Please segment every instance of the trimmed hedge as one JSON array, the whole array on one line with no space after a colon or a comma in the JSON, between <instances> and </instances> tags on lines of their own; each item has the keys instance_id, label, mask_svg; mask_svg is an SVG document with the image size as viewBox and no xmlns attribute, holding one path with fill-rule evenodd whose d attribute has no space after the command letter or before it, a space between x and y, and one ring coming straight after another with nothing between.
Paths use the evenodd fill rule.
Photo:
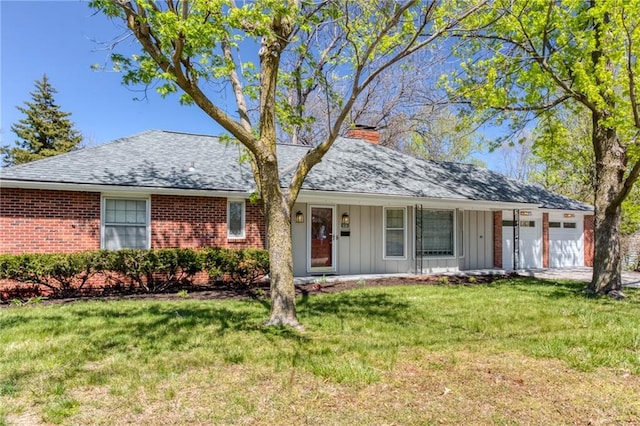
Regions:
<instances>
[{"instance_id":1,"label":"trimmed hedge","mask_svg":"<svg viewBox=\"0 0 640 426\"><path fill-rule=\"evenodd\" d=\"M101 251L93 251L69 254L44 254L0 255L0 279L18 281L22 285L4 292L18 295L25 284L30 286L30 294L35 292L55 297L72 297L88 292L89 285L92 290L100 289L111 292L138 291L153 293L167 291L174 287L187 287L193 284L193 277L200 272L207 272L210 282L222 281L239 286L250 286L269 273L269 262L267 250L251 249L236 250L232 249L206 248L201 250L183 249L173 249ZM90 285L96 275L102 275L101 285Z\"/></svg>"}]
</instances>

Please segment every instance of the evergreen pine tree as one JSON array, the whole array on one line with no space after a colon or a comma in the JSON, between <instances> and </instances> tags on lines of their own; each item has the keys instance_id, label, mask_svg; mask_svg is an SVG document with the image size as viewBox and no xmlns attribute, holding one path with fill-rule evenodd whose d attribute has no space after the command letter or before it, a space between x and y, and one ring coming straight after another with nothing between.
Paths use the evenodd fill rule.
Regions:
<instances>
[{"instance_id":1,"label":"evergreen pine tree","mask_svg":"<svg viewBox=\"0 0 640 426\"><path fill-rule=\"evenodd\" d=\"M80 132L73 128L73 123L68 119L71 114L60 110L60 106L56 104L53 95L58 92L49 82L45 73L41 80L35 82L36 90L31 93L32 102L26 102L24 107L16 107L26 116L11 126L11 131L16 134L19 139L15 142L15 146L6 146L0 147L0 153L5 166L21 164L48 157L68 152L77 148L82 139Z\"/></svg>"}]
</instances>

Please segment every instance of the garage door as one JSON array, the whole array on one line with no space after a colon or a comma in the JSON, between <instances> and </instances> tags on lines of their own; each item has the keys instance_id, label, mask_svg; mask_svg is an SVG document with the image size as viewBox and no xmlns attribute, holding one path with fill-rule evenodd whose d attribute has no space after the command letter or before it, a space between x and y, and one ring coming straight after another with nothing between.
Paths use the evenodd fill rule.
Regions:
<instances>
[{"instance_id":1,"label":"garage door","mask_svg":"<svg viewBox=\"0 0 640 426\"><path fill-rule=\"evenodd\" d=\"M519 233L520 239L520 257L519 268L524 269L540 268L542 265L542 243L541 218L532 218L528 217L520 221L520 229ZM503 239L503 243L502 247L503 253L503 268L508 269L513 268L513 220L503 220L503 227L502 231Z\"/></svg>"},{"instance_id":2,"label":"garage door","mask_svg":"<svg viewBox=\"0 0 640 426\"><path fill-rule=\"evenodd\" d=\"M574 219L557 219L551 218L549 222L549 266L553 268L579 266L584 266L584 254L582 221Z\"/></svg>"}]
</instances>

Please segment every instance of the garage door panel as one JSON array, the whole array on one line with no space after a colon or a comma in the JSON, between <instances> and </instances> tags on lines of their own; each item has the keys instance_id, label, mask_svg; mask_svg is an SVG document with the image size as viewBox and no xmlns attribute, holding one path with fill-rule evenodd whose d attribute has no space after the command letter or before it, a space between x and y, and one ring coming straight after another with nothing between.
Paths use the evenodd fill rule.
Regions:
<instances>
[{"instance_id":1,"label":"garage door panel","mask_svg":"<svg viewBox=\"0 0 640 426\"><path fill-rule=\"evenodd\" d=\"M541 219L526 218L522 221L519 229L520 245L519 244L520 252L519 267L527 269L534 268L538 268L542 267L542 248L541 225ZM503 267L508 268L513 267L513 226L503 226ZM534 226L522 226L523 222Z\"/></svg>"},{"instance_id":2,"label":"garage door panel","mask_svg":"<svg viewBox=\"0 0 640 426\"><path fill-rule=\"evenodd\" d=\"M550 267L563 267L584 266L584 251L582 233L582 226L580 222L576 221L563 221L561 227L553 227L549 229Z\"/></svg>"}]
</instances>

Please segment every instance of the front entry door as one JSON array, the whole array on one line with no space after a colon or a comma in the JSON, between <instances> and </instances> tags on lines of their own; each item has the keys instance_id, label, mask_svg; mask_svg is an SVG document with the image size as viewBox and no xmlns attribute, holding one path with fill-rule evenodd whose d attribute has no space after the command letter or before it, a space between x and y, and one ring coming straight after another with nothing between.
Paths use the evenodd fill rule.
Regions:
<instances>
[{"instance_id":1,"label":"front entry door","mask_svg":"<svg viewBox=\"0 0 640 426\"><path fill-rule=\"evenodd\" d=\"M309 237L310 245L309 251L310 255L310 270L313 272L330 272L335 271L335 264L334 235L334 207L313 207L312 205L309 224L310 239Z\"/></svg>"}]
</instances>

